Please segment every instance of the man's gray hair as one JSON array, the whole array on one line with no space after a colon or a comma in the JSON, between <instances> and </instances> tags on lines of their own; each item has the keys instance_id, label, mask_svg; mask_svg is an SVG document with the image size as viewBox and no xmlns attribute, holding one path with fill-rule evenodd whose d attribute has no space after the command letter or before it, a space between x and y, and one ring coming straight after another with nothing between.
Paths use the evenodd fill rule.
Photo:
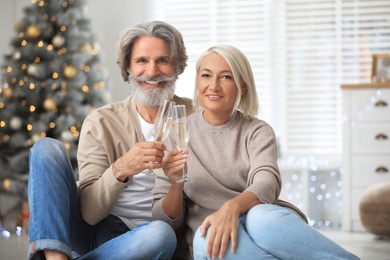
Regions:
<instances>
[{"instance_id":1,"label":"man's gray hair","mask_svg":"<svg viewBox=\"0 0 390 260\"><path fill-rule=\"evenodd\" d=\"M174 27L162 21L152 21L143 23L133 26L127 28L121 32L117 40L118 58L117 62L120 68L123 79L127 82L129 79L129 74L128 70L130 66L131 52L134 44L136 40L142 37L154 37L159 38L165 41L169 47L170 51L170 63L174 69L174 74L176 77L182 73L187 65L187 61L188 57L186 53L186 49L184 43L181 33Z\"/></svg>"}]
</instances>

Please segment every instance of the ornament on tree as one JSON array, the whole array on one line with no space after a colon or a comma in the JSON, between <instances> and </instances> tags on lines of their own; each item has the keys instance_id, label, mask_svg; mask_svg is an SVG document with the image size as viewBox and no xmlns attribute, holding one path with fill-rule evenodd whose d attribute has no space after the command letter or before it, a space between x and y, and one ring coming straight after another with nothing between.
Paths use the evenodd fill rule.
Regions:
<instances>
[{"instance_id":1,"label":"ornament on tree","mask_svg":"<svg viewBox=\"0 0 390 260\"><path fill-rule=\"evenodd\" d=\"M57 48L60 48L64 46L66 41L64 36L60 35L62 34L57 34L57 35L53 37L52 42L53 46Z\"/></svg>"},{"instance_id":2,"label":"ornament on tree","mask_svg":"<svg viewBox=\"0 0 390 260\"><path fill-rule=\"evenodd\" d=\"M80 52L88 52L92 51L93 47L92 46L90 43L85 43L81 45L79 49Z\"/></svg>"},{"instance_id":3,"label":"ornament on tree","mask_svg":"<svg viewBox=\"0 0 390 260\"><path fill-rule=\"evenodd\" d=\"M10 121L10 125L11 129L15 130L19 130L20 129L22 125L22 121L21 118L14 116L16 117L12 117Z\"/></svg>"},{"instance_id":4,"label":"ornament on tree","mask_svg":"<svg viewBox=\"0 0 390 260\"><path fill-rule=\"evenodd\" d=\"M34 133L31 138L31 140L33 144L37 142L37 141L41 139L41 137L38 133Z\"/></svg>"},{"instance_id":5,"label":"ornament on tree","mask_svg":"<svg viewBox=\"0 0 390 260\"><path fill-rule=\"evenodd\" d=\"M2 189L6 191L10 191L11 187L11 179L9 178L5 178L2 183Z\"/></svg>"},{"instance_id":6,"label":"ornament on tree","mask_svg":"<svg viewBox=\"0 0 390 260\"><path fill-rule=\"evenodd\" d=\"M97 51L100 51L101 47L99 43L97 42L93 42L93 49L94 47L95 51L99 52Z\"/></svg>"},{"instance_id":7,"label":"ornament on tree","mask_svg":"<svg viewBox=\"0 0 390 260\"><path fill-rule=\"evenodd\" d=\"M14 26L14 31L18 32L18 33L23 31L25 27L25 24L21 21L19 21L15 23Z\"/></svg>"},{"instance_id":8,"label":"ornament on tree","mask_svg":"<svg viewBox=\"0 0 390 260\"><path fill-rule=\"evenodd\" d=\"M30 64L29 66L28 64L27 70L27 74L30 76L36 77L39 76L39 66L36 64Z\"/></svg>"},{"instance_id":9,"label":"ornament on tree","mask_svg":"<svg viewBox=\"0 0 390 260\"><path fill-rule=\"evenodd\" d=\"M4 97L9 99L13 97L13 89L10 87L6 87L8 88L3 89L3 95Z\"/></svg>"},{"instance_id":10,"label":"ornament on tree","mask_svg":"<svg viewBox=\"0 0 390 260\"><path fill-rule=\"evenodd\" d=\"M54 98L48 98L44 100L43 105L44 109L48 111L52 111L55 112L57 110L57 106L56 102Z\"/></svg>"},{"instance_id":11,"label":"ornament on tree","mask_svg":"<svg viewBox=\"0 0 390 260\"><path fill-rule=\"evenodd\" d=\"M16 50L13 54L12 56L13 60L17 61L21 59L21 52L18 50Z\"/></svg>"},{"instance_id":12,"label":"ornament on tree","mask_svg":"<svg viewBox=\"0 0 390 260\"><path fill-rule=\"evenodd\" d=\"M27 29L27 35L29 38L33 38L34 39L39 37L41 33L39 27L37 25L34 24L30 25Z\"/></svg>"},{"instance_id":13,"label":"ornament on tree","mask_svg":"<svg viewBox=\"0 0 390 260\"><path fill-rule=\"evenodd\" d=\"M89 9L88 5L85 5L81 7L81 16L83 17L87 17L88 13L89 13Z\"/></svg>"},{"instance_id":14,"label":"ornament on tree","mask_svg":"<svg viewBox=\"0 0 390 260\"><path fill-rule=\"evenodd\" d=\"M73 135L70 131L66 130L62 132L61 135L61 139L66 142L70 142L74 139Z\"/></svg>"},{"instance_id":15,"label":"ornament on tree","mask_svg":"<svg viewBox=\"0 0 390 260\"><path fill-rule=\"evenodd\" d=\"M78 172L77 167L77 151L79 136L78 130L89 111L109 102L105 98L108 91L103 88L109 75L100 69L100 60L98 55L99 45L89 25L89 21L83 16L86 7L85 0L59 0L41 1L32 1L32 6L25 8L25 16L21 21L14 24L15 35L11 42L12 51L1 60L0 113L0 193L4 183L7 189L7 193L22 197L27 193L27 180L20 181L20 177L29 173L28 157L32 145L45 136L65 142L76 177ZM81 114L80 108L85 106ZM3 183L4 178L10 179Z\"/></svg>"},{"instance_id":16,"label":"ornament on tree","mask_svg":"<svg viewBox=\"0 0 390 260\"><path fill-rule=\"evenodd\" d=\"M77 74L77 70L74 66L70 65L65 65L64 68L63 73L66 78L70 79L74 78Z\"/></svg>"},{"instance_id":17,"label":"ornament on tree","mask_svg":"<svg viewBox=\"0 0 390 260\"><path fill-rule=\"evenodd\" d=\"M6 191L6 192L14 194L22 197L23 198L27 199L28 196L27 191L27 181L25 181L22 179L15 179L7 177L3 180L2 181L0 186L0 190Z\"/></svg>"}]
</instances>

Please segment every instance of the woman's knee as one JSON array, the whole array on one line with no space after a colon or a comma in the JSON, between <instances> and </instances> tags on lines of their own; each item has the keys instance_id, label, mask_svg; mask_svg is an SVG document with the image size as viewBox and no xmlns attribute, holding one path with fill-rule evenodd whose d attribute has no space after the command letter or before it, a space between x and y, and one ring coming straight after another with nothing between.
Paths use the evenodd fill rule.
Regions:
<instances>
[{"instance_id":1,"label":"woman's knee","mask_svg":"<svg viewBox=\"0 0 390 260\"><path fill-rule=\"evenodd\" d=\"M287 229L292 225L295 226L303 224L306 224L302 218L296 213L292 210L278 205L268 204L262 204L254 207L249 211L245 219L245 227L248 233L252 238L257 237L260 239L270 233L277 233Z\"/></svg>"},{"instance_id":2,"label":"woman's knee","mask_svg":"<svg viewBox=\"0 0 390 260\"><path fill-rule=\"evenodd\" d=\"M246 217L246 221L250 221L254 220L260 222L269 222L278 221L277 219L282 215L281 208L281 207L276 205L270 204L261 204L251 208L248 212Z\"/></svg>"},{"instance_id":3,"label":"woman's knee","mask_svg":"<svg viewBox=\"0 0 390 260\"><path fill-rule=\"evenodd\" d=\"M285 220L288 219L292 221L294 220L304 221L300 215L292 209L278 205L270 204L261 204L256 206L249 210L246 217L247 221L254 220L258 220L263 222L272 223L280 223L280 220L283 219Z\"/></svg>"},{"instance_id":4,"label":"woman's knee","mask_svg":"<svg viewBox=\"0 0 390 260\"><path fill-rule=\"evenodd\" d=\"M201 237L200 232L200 228L198 228L193 238L193 248L194 254L201 258L202 255L202 257L206 256L207 244L208 232L209 228L207 231L206 235L203 237Z\"/></svg>"},{"instance_id":5,"label":"woman's knee","mask_svg":"<svg viewBox=\"0 0 390 260\"><path fill-rule=\"evenodd\" d=\"M267 204L261 204L256 206L249 210L245 218L244 226L245 226L247 231L250 236L262 236L269 233L272 229L278 229L285 218L290 212L282 207L277 205Z\"/></svg>"}]
</instances>

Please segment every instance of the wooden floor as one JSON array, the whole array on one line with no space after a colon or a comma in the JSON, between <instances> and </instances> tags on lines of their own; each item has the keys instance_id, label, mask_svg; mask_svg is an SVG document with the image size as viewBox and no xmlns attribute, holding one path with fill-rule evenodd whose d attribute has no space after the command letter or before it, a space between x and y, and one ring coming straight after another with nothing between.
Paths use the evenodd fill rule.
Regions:
<instances>
[{"instance_id":1,"label":"wooden floor","mask_svg":"<svg viewBox=\"0 0 390 260\"><path fill-rule=\"evenodd\" d=\"M328 230L326 231L321 230L320 232L338 244L359 257L363 260L390 260L390 238L379 238L376 236L369 233L357 232L354 233ZM2 220L3 227L10 232L10 236L6 237L0 234L0 260L27 260L28 238L26 234L16 235L15 222L17 211L13 214L9 214Z\"/></svg>"},{"instance_id":2,"label":"wooden floor","mask_svg":"<svg viewBox=\"0 0 390 260\"><path fill-rule=\"evenodd\" d=\"M356 233L333 231L320 231L325 235L335 242L340 245L347 250L353 253L359 257L363 260L390 260L390 237L378 237L374 235L367 233Z\"/></svg>"},{"instance_id":3,"label":"wooden floor","mask_svg":"<svg viewBox=\"0 0 390 260\"><path fill-rule=\"evenodd\" d=\"M325 235L346 249L359 257L363 260L390 260L390 239L379 239L373 235L366 233L350 233L331 231L320 231ZM10 238L0 237L0 260L25 260L27 255L28 241L27 235L18 236L15 234L11 234Z\"/></svg>"}]
</instances>

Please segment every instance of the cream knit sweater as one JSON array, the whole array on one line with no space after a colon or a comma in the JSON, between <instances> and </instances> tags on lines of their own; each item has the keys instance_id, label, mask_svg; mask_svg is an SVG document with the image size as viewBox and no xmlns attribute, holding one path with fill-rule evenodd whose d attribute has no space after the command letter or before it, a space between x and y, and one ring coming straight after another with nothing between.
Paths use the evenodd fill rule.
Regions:
<instances>
[{"instance_id":1,"label":"cream knit sweater","mask_svg":"<svg viewBox=\"0 0 390 260\"><path fill-rule=\"evenodd\" d=\"M196 230L207 216L219 209L223 203L245 191L253 192L262 203L270 203L279 204L292 208L305 218L302 212L290 204L278 200L282 185L277 160L277 146L275 134L271 126L264 121L258 119L248 120L242 117L241 113L237 112L227 124L220 126L209 125L204 119L201 113L192 114L188 119L190 132L189 153L187 161L189 182L184 185L184 191L187 198L185 201L188 212L185 219L185 213L177 219L171 219L163 212L161 199L165 196L170 186L169 180L159 171L154 190L153 217L167 222L175 229L185 220L190 229L187 235L187 242L191 245L193 236ZM168 146L174 144L170 142Z\"/></svg>"}]
</instances>

